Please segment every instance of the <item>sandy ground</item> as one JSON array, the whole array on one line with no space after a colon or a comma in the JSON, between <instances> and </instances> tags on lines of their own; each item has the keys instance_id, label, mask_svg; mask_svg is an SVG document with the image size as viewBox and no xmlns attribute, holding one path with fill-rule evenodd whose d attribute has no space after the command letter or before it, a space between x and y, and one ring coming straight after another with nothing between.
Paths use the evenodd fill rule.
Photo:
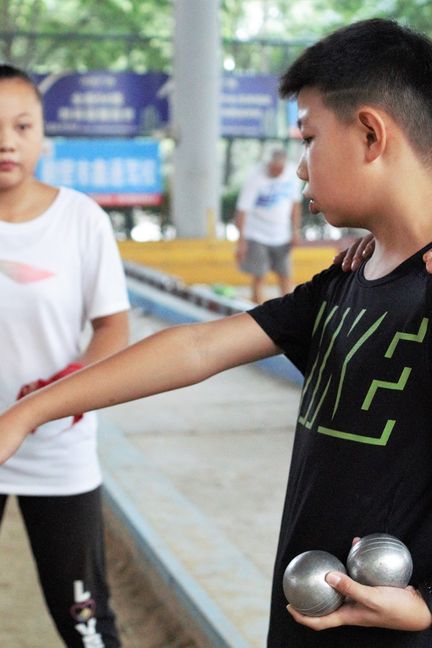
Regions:
<instances>
[{"instance_id":1,"label":"sandy ground","mask_svg":"<svg viewBox=\"0 0 432 648\"><path fill-rule=\"evenodd\" d=\"M298 389L289 388L285 382L263 377L259 371L238 368L224 378L218 377L182 392L165 394L146 400L145 405L138 402L104 411L108 418L123 429L128 439L165 478L225 533L229 541L238 547L266 577L269 587L292 439L299 394ZM0 648L62 648L62 643L52 626L41 596L30 551L15 502L12 498L0 534ZM134 563L125 546L108 534L107 550L113 605L117 615L124 648L204 648L193 642L157 597ZM141 338L160 328L160 323L134 312L131 318L133 339Z\"/></svg>"},{"instance_id":2,"label":"sandy ground","mask_svg":"<svg viewBox=\"0 0 432 648\"><path fill-rule=\"evenodd\" d=\"M6 648L61 648L63 645L53 626L43 603L32 558L15 500L11 498L1 531L0 542L0 646ZM198 648L174 619L170 618L165 608L136 569L126 548L120 545L117 538L113 538L107 533L107 554L113 606L116 610L124 648Z\"/></svg>"}]
</instances>

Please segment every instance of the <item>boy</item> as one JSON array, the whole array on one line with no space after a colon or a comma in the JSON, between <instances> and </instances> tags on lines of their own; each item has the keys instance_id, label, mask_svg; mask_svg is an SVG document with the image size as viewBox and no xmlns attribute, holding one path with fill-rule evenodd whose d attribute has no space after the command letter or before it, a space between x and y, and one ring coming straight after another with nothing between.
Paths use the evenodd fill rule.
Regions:
<instances>
[{"instance_id":1,"label":"boy","mask_svg":"<svg viewBox=\"0 0 432 648\"><path fill-rule=\"evenodd\" d=\"M168 329L25 399L0 417L1 460L6 460L36 423L196 383L225 369L283 352L303 371L305 378L275 569L268 648L384 648L421 648L432 645L432 615L429 610L432 572L432 438L430 426L431 371L430 316L432 301L431 279L423 270L422 256L432 245L432 219L427 209L432 191L431 159L432 155L432 42L388 20L369 20L339 30L305 51L284 76L281 87L282 96L297 96L304 151L298 168L312 212L322 211L331 225L367 228L376 237L373 257L356 272L346 274L336 265L284 297L270 301L246 313L213 322ZM311 549L327 550L345 561L353 536L385 531L399 537L411 550L414 563L412 586L405 589L360 586L348 577L333 572L326 577L335 588L348 595L350 600L334 613L321 618L305 618L285 606L281 580L286 565L296 554Z\"/></svg>"}]
</instances>

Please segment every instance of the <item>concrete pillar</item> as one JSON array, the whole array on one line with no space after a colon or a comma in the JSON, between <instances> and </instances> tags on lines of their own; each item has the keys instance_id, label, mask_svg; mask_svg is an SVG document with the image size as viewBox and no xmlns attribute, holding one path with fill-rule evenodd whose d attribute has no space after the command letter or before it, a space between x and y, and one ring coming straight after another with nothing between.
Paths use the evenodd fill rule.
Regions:
<instances>
[{"instance_id":1,"label":"concrete pillar","mask_svg":"<svg viewBox=\"0 0 432 648\"><path fill-rule=\"evenodd\" d=\"M203 238L214 236L216 222L220 219L220 166L218 156L220 86L220 69L219 0L175 0L174 7L175 28L174 45L173 131L176 142L174 161L173 214L178 238Z\"/></svg>"}]
</instances>

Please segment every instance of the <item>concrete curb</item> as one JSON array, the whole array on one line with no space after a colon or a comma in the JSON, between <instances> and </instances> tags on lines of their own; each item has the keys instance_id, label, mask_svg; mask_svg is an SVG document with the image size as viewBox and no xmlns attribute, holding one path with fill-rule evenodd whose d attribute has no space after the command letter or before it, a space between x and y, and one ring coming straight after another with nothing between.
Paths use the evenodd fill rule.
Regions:
<instances>
[{"instance_id":1,"label":"concrete curb","mask_svg":"<svg viewBox=\"0 0 432 648\"><path fill-rule=\"evenodd\" d=\"M179 610L187 628L193 626L207 645L216 648L250 648L263 645L267 628L268 612L266 597L259 595L265 588L264 576L226 537L223 533L188 500L176 490L172 483L152 467L117 428L101 417L99 433L100 439L99 445L104 477L104 503L129 537L135 551L161 584L161 589L167 591Z\"/></svg>"}]
</instances>

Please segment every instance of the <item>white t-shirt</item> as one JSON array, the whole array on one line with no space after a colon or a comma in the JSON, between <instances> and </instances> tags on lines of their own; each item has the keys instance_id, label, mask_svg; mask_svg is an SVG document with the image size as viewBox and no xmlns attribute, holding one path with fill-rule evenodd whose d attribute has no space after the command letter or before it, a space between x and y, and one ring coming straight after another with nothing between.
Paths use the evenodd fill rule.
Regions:
<instances>
[{"instance_id":1,"label":"white t-shirt","mask_svg":"<svg viewBox=\"0 0 432 648\"><path fill-rule=\"evenodd\" d=\"M38 379L46 379L79 358L81 334L84 326L89 320L127 310L129 305L121 261L108 216L95 202L85 195L62 187L52 205L40 217L21 223L0 222L0 337L1 351L0 374L0 409L4 410L14 402L21 387ZM92 490L100 484L101 476L96 451L96 413L88 413L71 428L72 418L61 419L39 427L35 433L28 436L16 454L0 467L0 493L36 495L58 495L75 494Z\"/></svg>"},{"instance_id":2,"label":"white t-shirt","mask_svg":"<svg viewBox=\"0 0 432 648\"><path fill-rule=\"evenodd\" d=\"M271 177L267 174L265 165L261 164L252 171L246 180L239 195L237 202L237 209L245 212L246 216L243 233L244 238L268 245L282 245L292 240L292 227L291 216L293 203L301 201L301 182L296 174L296 166L291 163L287 163L282 173L276 177Z\"/></svg>"}]
</instances>

